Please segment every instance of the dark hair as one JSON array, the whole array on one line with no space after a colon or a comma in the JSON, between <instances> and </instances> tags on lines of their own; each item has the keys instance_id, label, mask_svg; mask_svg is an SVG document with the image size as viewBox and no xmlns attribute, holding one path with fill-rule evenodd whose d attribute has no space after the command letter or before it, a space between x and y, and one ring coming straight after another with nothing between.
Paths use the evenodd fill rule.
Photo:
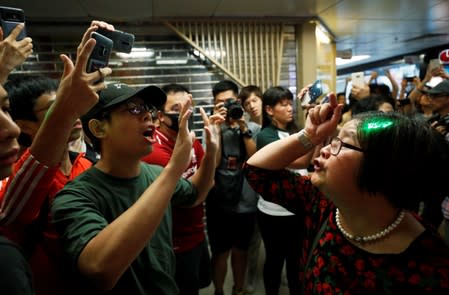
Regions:
<instances>
[{"instance_id":1,"label":"dark hair","mask_svg":"<svg viewBox=\"0 0 449 295\"><path fill-rule=\"evenodd\" d=\"M173 83L172 84L168 84L163 86L161 89L167 94L173 93L173 94L181 92L185 92L189 94L190 94L190 92L188 88L182 85ZM165 103L162 105L160 105L159 110L164 110L165 104Z\"/></svg>"},{"instance_id":2,"label":"dark hair","mask_svg":"<svg viewBox=\"0 0 449 295\"><path fill-rule=\"evenodd\" d=\"M380 193L386 196L390 203L397 208L414 209L421 200L443 199L449 192L449 169L449 147L443 136L424 122L411 119L399 113L393 112L388 113L378 112L362 113L354 118L357 122L357 136L364 155L357 178L358 185L361 189L373 194Z\"/></svg>"},{"instance_id":3,"label":"dark hair","mask_svg":"<svg viewBox=\"0 0 449 295\"><path fill-rule=\"evenodd\" d=\"M183 92L190 93L189 89L186 87L182 85L173 83L171 84L164 85L161 89L167 94L170 93L174 93Z\"/></svg>"},{"instance_id":4,"label":"dark hair","mask_svg":"<svg viewBox=\"0 0 449 295\"><path fill-rule=\"evenodd\" d=\"M231 90L235 95L236 97L238 94L238 88L237 84L230 80L222 80L213 86L212 92L214 99L219 93Z\"/></svg>"},{"instance_id":5,"label":"dark hair","mask_svg":"<svg viewBox=\"0 0 449 295\"><path fill-rule=\"evenodd\" d=\"M42 95L56 91L58 87L58 81L42 75L10 75L7 82L4 86L6 91L7 91L10 103L10 109L9 113L14 121L19 120L37 121L38 120L34 110L37 99ZM32 145L32 140L31 135L21 132L18 138L18 141L21 146L28 147Z\"/></svg>"},{"instance_id":6,"label":"dark hair","mask_svg":"<svg viewBox=\"0 0 449 295\"><path fill-rule=\"evenodd\" d=\"M352 107L352 115L356 115L365 112L373 111L377 111L380 106L384 103L388 103L392 105L393 109L397 108L396 107L394 99L392 98L381 95L369 95L355 102L353 106Z\"/></svg>"},{"instance_id":7,"label":"dark hair","mask_svg":"<svg viewBox=\"0 0 449 295\"><path fill-rule=\"evenodd\" d=\"M269 126L272 123L270 118L266 111L266 106L274 107L278 103L285 99L292 100L293 102L293 95L291 91L287 88L278 86L268 88L263 94L263 117L262 128ZM294 132L298 129L294 121L287 123L287 130L290 132Z\"/></svg>"},{"instance_id":8,"label":"dark hair","mask_svg":"<svg viewBox=\"0 0 449 295\"><path fill-rule=\"evenodd\" d=\"M10 77L5 85L5 89L8 93L10 104L10 114L13 120L22 120L37 121L37 118L34 112L34 108L36 101L41 95L52 92L57 90L58 86L58 81L41 75L15 75Z\"/></svg>"},{"instance_id":9,"label":"dark hair","mask_svg":"<svg viewBox=\"0 0 449 295\"><path fill-rule=\"evenodd\" d=\"M383 84L379 84L373 83L374 84L369 84L370 92L372 94L378 95L382 95L387 97L391 97L391 93L390 89L387 85Z\"/></svg>"},{"instance_id":10,"label":"dark hair","mask_svg":"<svg viewBox=\"0 0 449 295\"><path fill-rule=\"evenodd\" d=\"M263 95L261 89L257 86L253 85L249 85L242 88L238 96L239 100L240 99L242 106L244 103L251 95L253 93L260 98L262 98Z\"/></svg>"}]
</instances>

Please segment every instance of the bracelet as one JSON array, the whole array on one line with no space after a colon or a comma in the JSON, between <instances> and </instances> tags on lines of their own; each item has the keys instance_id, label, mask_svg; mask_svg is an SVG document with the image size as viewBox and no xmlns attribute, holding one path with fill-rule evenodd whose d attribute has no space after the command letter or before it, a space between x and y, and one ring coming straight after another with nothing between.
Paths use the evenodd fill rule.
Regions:
<instances>
[{"instance_id":1,"label":"bracelet","mask_svg":"<svg viewBox=\"0 0 449 295\"><path fill-rule=\"evenodd\" d=\"M298 132L298 139L302 145L303 145L304 149L309 150L313 148L315 146L310 140L306 134L306 133L303 128L302 130Z\"/></svg>"}]
</instances>

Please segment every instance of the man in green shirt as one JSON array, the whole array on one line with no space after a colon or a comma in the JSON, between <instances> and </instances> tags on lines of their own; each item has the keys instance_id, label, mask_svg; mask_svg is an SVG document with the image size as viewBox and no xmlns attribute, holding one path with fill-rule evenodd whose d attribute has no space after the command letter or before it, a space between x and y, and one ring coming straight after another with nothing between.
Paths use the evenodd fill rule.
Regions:
<instances>
[{"instance_id":1,"label":"man in green shirt","mask_svg":"<svg viewBox=\"0 0 449 295\"><path fill-rule=\"evenodd\" d=\"M191 112L191 100L182 106L179 122L179 131L172 157L165 169L140 162L141 158L151 152L155 128L151 115L152 108L162 105L166 99L165 95L158 87L150 86L140 89L135 89L123 84L109 84L100 92L98 102L82 117L83 129L101 156L97 164L67 185L59 192L52 205L52 214L55 226L59 234L70 264L75 271L75 278L80 280L78 286L83 294L111 292L107 294L177 294L178 290L173 279L174 269L174 257L171 238L171 202L181 205L190 206L203 202L213 183L213 179L218 142L215 127L205 125L207 147L204 159L196 177L189 181L181 179L182 174L189 164L194 134L188 130L187 122ZM83 110L72 109L59 110L57 111L83 113Z\"/></svg>"}]
</instances>

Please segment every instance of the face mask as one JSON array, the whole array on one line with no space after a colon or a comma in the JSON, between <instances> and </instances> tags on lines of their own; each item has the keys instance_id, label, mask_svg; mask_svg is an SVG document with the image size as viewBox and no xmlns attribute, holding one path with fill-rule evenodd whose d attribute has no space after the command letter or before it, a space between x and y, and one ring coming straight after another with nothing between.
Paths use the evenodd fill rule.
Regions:
<instances>
[{"instance_id":1,"label":"face mask","mask_svg":"<svg viewBox=\"0 0 449 295\"><path fill-rule=\"evenodd\" d=\"M172 122L170 126L167 125L169 128L176 132L180 131L179 130L178 120L179 118L179 113L164 113L166 116L170 118Z\"/></svg>"}]
</instances>

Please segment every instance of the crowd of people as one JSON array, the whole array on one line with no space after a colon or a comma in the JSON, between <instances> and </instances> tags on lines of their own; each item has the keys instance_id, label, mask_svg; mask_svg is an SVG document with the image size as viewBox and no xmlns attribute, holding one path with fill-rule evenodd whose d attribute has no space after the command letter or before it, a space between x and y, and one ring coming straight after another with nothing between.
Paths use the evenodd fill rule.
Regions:
<instances>
[{"instance_id":1,"label":"crowd of people","mask_svg":"<svg viewBox=\"0 0 449 295\"><path fill-rule=\"evenodd\" d=\"M88 58L96 43L91 34L99 29L114 30L113 25L94 20L84 34L78 47L75 62L63 54L64 71L59 81L40 75L10 75L33 51L32 38L16 39L24 25L18 25L9 36L0 36L0 176L2 180L0 194L0 290L6 294L170 294L194 295L212 283L216 295L223 294L229 264L232 272L232 295L250 294L255 288L260 248L264 246L263 284L266 295L279 295L284 266L290 294L447 294L449 290L449 139L449 79L443 71L429 71L423 81L415 81L416 87L400 100L409 99L409 104L397 103L398 88L366 83L364 87L353 87L349 104L330 92L326 103L295 108L310 86L304 87L296 97L287 87L273 86L264 91L254 84L240 88L232 80L223 80L212 86L213 108L210 114L199 107L204 127L202 143L190 130L188 122L193 112L193 98L188 88L178 84L137 88L121 83L107 83L112 70L107 67L86 73ZM305 112L304 128L299 128L294 112ZM427 82L436 75L443 81L431 87ZM83 149L73 149L82 137Z\"/></svg>"}]
</instances>

